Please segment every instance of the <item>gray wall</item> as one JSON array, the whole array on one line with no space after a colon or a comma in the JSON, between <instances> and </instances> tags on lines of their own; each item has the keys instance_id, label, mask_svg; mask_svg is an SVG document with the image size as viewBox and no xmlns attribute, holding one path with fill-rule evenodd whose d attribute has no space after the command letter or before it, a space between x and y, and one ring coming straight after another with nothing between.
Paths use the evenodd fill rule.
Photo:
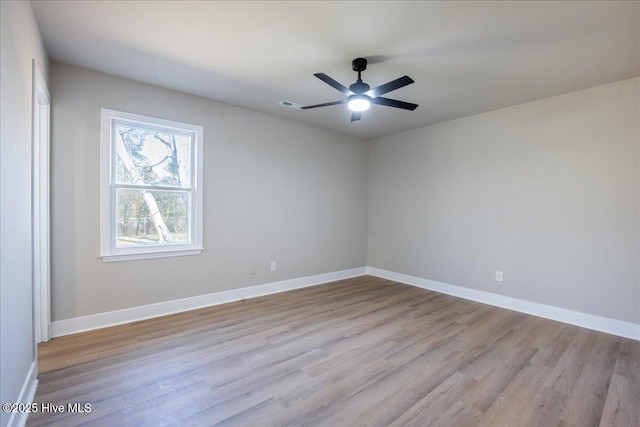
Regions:
<instances>
[{"instance_id":1,"label":"gray wall","mask_svg":"<svg viewBox=\"0 0 640 427\"><path fill-rule=\"evenodd\" d=\"M369 200L368 265L414 276L640 324L640 214L639 209L640 79L636 78L372 140L369 153ZM504 283L495 282L495 270L504 271Z\"/></svg>"},{"instance_id":2,"label":"gray wall","mask_svg":"<svg viewBox=\"0 0 640 427\"><path fill-rule=\"evenodd\" d=\"M52 299L54 321L236 288L368 265L424 278L630 322L640 323L639 78L628 80L385 137L367 141L152 86L60 64L52 64L50 85L53 97L53 234ZM205 250L203 255L105 264L98 257L99 107L105 107L205 126ZM495 270L504 271L505 282L494 282ZM278 260L278 272L268 272L269 261ZM258 266L257 275L249 275L252 263Z\"/></svg>"},{"instance_id":3,"label":"gray wall","mask_svg":"<svg viewBox=\"0 0 640 427\"><path fill-rule=\"evenodd\" d=\"M52 62L50 87L53 99L52 118L52 316L54 321L265 283L364 266L366 261L367 185L367 146L364 140L234 107L202 98ZM101 107L195 124L204 126L204 251L201 255L136 261L103 263L99 256L99 133ZM276 272L269 272L269 264L273 259L279 264ZM250 275L250 265L257 265L257 275Z\"/></svg>"},{"instance_id":4,"label":"gray wall","mask_svg":"<svg viewBox=\"0 0 640 427\"><path fill-rule=\"evenodd\" d=\"M32 207L31 203L32 145L32 58L36 60L46 80L48 65L48 60L41 41L39 31L29 2L4 2L0 3L1 30L0 107L0 307L0 369L1 375L0 402L16 402L35 356L33 313L31 226ZM0 416L0 425L6 426L11 415L3 412Z\"/></svg>"}]
</instances>

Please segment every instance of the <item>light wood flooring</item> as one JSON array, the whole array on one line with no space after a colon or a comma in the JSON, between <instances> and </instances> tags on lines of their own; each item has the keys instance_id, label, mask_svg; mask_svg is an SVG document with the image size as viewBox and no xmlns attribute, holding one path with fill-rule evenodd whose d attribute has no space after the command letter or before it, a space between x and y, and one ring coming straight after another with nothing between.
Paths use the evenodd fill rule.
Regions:
<instances>
[{"instance_id":1,"label":"light wood flooring","mask_svg":"<svg viewBox=\"0 0 640 427\"><path fill-rule=\"evenodd\" d=\"M39 346L40 381L35 401L62 404L91 402L91 413L31 414L27 426L207 426L211 425L240 426L528 426L573 427L603 426L640 427L640 342L639 342L367 276L60 338Z\"/></svg>"}]
</instances>

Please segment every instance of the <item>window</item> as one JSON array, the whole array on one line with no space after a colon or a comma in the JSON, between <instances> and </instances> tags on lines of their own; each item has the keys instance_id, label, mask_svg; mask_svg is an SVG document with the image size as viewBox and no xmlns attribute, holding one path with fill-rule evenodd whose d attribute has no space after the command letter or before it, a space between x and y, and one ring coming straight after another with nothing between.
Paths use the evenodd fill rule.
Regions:
<instances>
[{"instance_id":1,"label":"window","mask_svg":"<svg viewBox=\"0 0 640 427\"><path fill-rule=\"evenodd\" d=\"M202 249L202 149L203 127L106 109L101 109L101 172L100 219L101 235L100 250L103 261L113 261L183 255L200 254Z\"/></svg>"}]
</instances>

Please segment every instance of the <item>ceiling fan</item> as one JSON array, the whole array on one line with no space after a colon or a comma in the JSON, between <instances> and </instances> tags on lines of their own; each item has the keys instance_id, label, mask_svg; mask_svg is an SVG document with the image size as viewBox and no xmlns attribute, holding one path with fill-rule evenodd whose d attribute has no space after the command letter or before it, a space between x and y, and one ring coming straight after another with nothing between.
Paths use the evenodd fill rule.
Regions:
<instances>
[{"instance_id":1,"label":"ceiling fan","mask_svg":"<svg viewBox=\"0 0 640 427\"><path fill-rule=\"evenodd\" d=\"M342 93L347 97L342 100L313 105L299 107L302 109L309 109L347 103L348 107L352 112L351 118L351 122L361 120L362 112L369 109L371 104L375 104L414 111L419 105L411 103L387 98L380 96L408 85L415 81L406 75L377 87L370 90L370 86L362 81L361 74L367 67L367 58L357 58L352 61L352 69L358 73L358 80L347 88L345 86L323 73L317 73L313 75Z\"/></svg>"}]
</instances>

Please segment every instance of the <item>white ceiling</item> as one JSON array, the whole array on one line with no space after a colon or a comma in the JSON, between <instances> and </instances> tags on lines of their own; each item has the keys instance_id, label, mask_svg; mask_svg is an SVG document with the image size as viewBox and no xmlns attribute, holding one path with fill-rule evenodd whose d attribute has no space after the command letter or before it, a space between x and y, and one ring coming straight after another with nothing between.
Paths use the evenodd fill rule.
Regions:
<instances>
[{"instance_id":1,"label":"white ceiling","mask_svg":"<svg viewBox=\"0 0 640 427\"><path fill-rule=\"evenodd\" d=\"M347 2L275 1L31 1L50 59L197 95L281 117L370 138L484 112L640 75L640 2L478 1L439 2L363 1ZM312 75L322 71L347 86L357 80L350 61L362 55L372 61L362 78L373 87L407 74L417 82L384 96L420 104L414 112L373 105L360 122L351 123L346 105L302 111L281 107L277 102L285 100L307 105L342 99L341 94Z\"/></svg>"}]
</instances>

